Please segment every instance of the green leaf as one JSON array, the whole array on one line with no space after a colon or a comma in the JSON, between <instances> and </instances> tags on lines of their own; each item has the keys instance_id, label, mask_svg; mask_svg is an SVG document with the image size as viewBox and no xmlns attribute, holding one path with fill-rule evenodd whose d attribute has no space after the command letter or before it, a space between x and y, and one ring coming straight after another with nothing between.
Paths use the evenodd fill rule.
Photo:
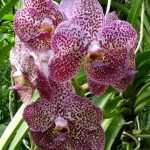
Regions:
<instances>
[{"instance_id":1,"label":"green leaf","mask_svg":"<svg viewBox=\"0 0 150 150\"><path fill-rule=\"evenodd\" d=\"M7 126L3 124L0 124L0 137L1 137Z\"/></svg>"},{"instance_id":2,"label":"green leaf","mask_svg":"<svg viewBox=\"0 0 150 150\"><path fill-rule=\"evenodd\" d=\"M136 27L138 19L138 18L140 11L139 11L141 8L143 0L132 0L132 4L131 7L127 20L129 22L135 27Z\"/></svg>"},{"instance_id":3,"label":"green leaf","mask_svg":"<svg viewBox=\"0 0 150 150\"><path fill-rule=\"evenodd\" d=\"M37 90L36 89L32 97L33 102L34 101L38 100L40 97L39 91Z\"/></svg>"},{"instance_id":4,"label":"green leaf","mask_svg":"<svg viewBox=\"0 0 150 150\"><path fill-rule=\"evenodd\" d=\"M122 4L118 3L120 2L112 1L111 4L112 7L117 9L121 11L125 14L128 15L129 11L129 9ZM107 5L107 0L99 0L101 5Z\"/></svg>"},{"instance_id":5,"label":"green leaf","mask_svg":"<svg viewBox=\"0 0 150 150\"><path fill-rule=\"evenodd\" d=\"M6 59L7 56L8 58L9 54L9 53L11 49L14 45L14 43L12 43L8 45L3 47L4 48L0 49L0 64L4 63Z\"/></svg>"},{"instance_id":6,"label":"green leaf","mask_svg":"<svg viewBox=\"0 0 150 150\"><path fill-rule=\"evenodd\" d=\"M136 106L143 101L143 100L148 98L149 96L150 98L150 91L145 91L143 92L138 96L136 100L135 105Z\"/></svg>"},{"instance_id":7,"label":"green leaf","mask_svg":"<svg viewBox=\"0 0 150 150\"><path fill-rule=\"evenodd\" d=\"M108 102L104 110L104 118L106 119L111 118L118 114L118 107L117 107L119 102L123 99L122 98L121 96L118 96Z\"/></svg>"},{"instance_id":8,"label":"green leaf","mask_svg":"<svg viewBox=\"0 0 150 150\"><path fill-rule=\"evenodd\" d=\"M10 143L11 140L18 129L23 121L22 115L23 113L23 111L25 107L24 103L17 112L16 114L7 127L2 136L0 139L0 150L5 150Z\"/></svg>"},{"instance_id":9,"label":"green leaf","mask_svg":"<svg viewBox=\"0 0 150 150\"><path fill-rule=\"evenodd\" d=\"M106 105L111 98L114 94L114 90L110 87L103 96L98 97L94 96L92 100L93 100L93 101L96 105L98 107L102 109L104 109Z\"/></svg>"},{"instance_id":10,"label":"green leaf","mask_svg":"<svg viewBox=\"0 0 150 150\"><path fill-rule=\"evenodd\" d=\"M8 2L0 11L0 21L4 15L14 6L15 6L15 4L20 0L12 0Z\"/></svg>"},{"instance_id":11,"label":"green leaf","mask_svg":"<svg viewBox=\"0 0 150 150\"><path fill-rule=\"evenodd\" d=\"M138 113L144 109L144 106L148 105L149 103L150 105L150 97L146 97L146 98L142 100L142 102L135 107L135 113Z\"/></svg>"},{"instance_id":12,"label":"green leaf","mask_svg":"<svg viewBox=\"0 0 150 150\"><path fill-rule=\"evenodd\" d=\"M14 15L12 14L7 14L3 16L1 20L13 21L14 19Z\"/></svg>"},{"instance_id":13,"label":"green leaf","mask_svg":"<svg viewBox=\"0 0 150 150\"><path fill-rule=\"evenodd\" d=\"M150 50L146 51L143 51L145 52L139 53L136 57L136 62L137 66L141 66L139 65L144 62L146 60L150 60Z\"/></svg>"},{"instance_id":14,"label":"green leaf","mask_svg":"<svg viewBox=\"0 0 150 150\"><path fill-rule=\"evenodd\" d=\"M19 149L20 144L21 144L23 139L28 132L28 127L26 123L24 122L23 122L17 132L14 138L13 139L13 140L10 145L8 150L12 150Z\"/></svg>"},{"instance_id":15,"label":"green leaf","mask_svg":"<svg viewBox=\"0 0 150 150\"><path fill-rule=\"evenodd\" d=\"M121 130L122 129L125 122L122 116L120 115L116 116L115 118L109 119L105 119L102 124L103 130L104 128L106 138L105 141L105 150L111 150L112 146L115 142L117 139L118 141L117 137L118 137Z\"/></svg>"}]
</instances>

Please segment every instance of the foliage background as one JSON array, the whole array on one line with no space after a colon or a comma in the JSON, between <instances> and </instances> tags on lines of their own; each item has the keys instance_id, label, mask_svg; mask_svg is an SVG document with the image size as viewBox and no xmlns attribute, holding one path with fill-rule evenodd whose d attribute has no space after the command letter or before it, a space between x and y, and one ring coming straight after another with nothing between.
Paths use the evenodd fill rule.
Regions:
<instances>
[{"instance_id":1,"label":"foliage background","mask_svg":"<svg viewBox=\"0 0 150 150\"><path fill-rule=\"evenodd\" d=\"M96 97L90 94L87 86L86 85L86 76L83 67L80 72L72 81L72 82L76 89L77 94L83 97L87 97L91 99L97 106L103 110L104 114L104 120L102 124L106 135L106 139L105 150L131 150L135 149L146 150L150 150L150 81L150 0L111 0L111 11L115 10L121 20L126 20L132 24L136 29L138 33L139 41L136 58L137 70L138 72L135 76L133 84L123 93L119 93L110 87L104 95L100 97ZM37 149L32 142L28 133L28 129L27 124L23 122L22 117L22 113L24 106L23 104L21 107L21 103L17 94L17 93L9 91L9 87L14 84L11 78L11 68L9 62L9 53L14 44L13 19L16 11L23 6L22 1L14 0L0 0L0 138L0 150L16 150ZM105 11L107 7L107 0L99 0ZM35 93L34 97L35 101L38 97L38 93ZM60 3L60 0L56 1Z\"/></svg>"}]
</instances>

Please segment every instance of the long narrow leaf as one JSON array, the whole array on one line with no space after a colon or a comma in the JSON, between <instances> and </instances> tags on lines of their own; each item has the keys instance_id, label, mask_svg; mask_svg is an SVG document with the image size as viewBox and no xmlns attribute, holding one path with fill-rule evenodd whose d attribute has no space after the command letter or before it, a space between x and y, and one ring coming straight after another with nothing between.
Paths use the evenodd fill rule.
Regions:
<instances>
[{"instance_id":1,"label":"long narrow leaf","mask_svg":"<svg viewBox=\"0 0 150 150\"><path fill-rule=\"evenodd\" d=\"M132 3L130 11L127 19L129 23L130 22L134 27L136 27L138 18L140 11L139 11L142 5L143 0L132 0Z\"/></svg>"},{"instance_id":2,"label":"long narrow leaf","mask_svg":"<svg viewBox=\"0 0 150 150\"><path fill-rule=\"evenodd\" d=\"M4 132L0 140L0 150L5 150L9 144L14 135L20 126L23 120L22 115L23 111L25 107L25 105L23 104L18 111L12 120L9 124L5 131Z\"/></svg>"},{"instance_id":3,"label":"long narrow leaf","mask_svg":"<svg viewBox=\"0 0 150 150\"><path fill-rule=\"evenodd\" d=\"M28 127L26 123L24 122L23 122L17 132L17 133L14 138L11 144L12 145L10 145L8 150L17 150L20 145L21 144L23 139L27 133L28 131Z\"/></svg>"}]
</instances>

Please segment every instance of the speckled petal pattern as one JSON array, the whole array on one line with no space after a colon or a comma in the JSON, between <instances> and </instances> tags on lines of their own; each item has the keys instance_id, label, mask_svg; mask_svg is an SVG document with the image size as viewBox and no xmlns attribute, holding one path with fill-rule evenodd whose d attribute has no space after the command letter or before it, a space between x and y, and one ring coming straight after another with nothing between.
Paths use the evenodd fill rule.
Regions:
<instances>
[{"instance_id":1,"label":"speckled petal pattern","mask_svg":"<svg viewBox=\"0 0 150 150\"><path fill-rule=\"evenodd\" d=\"M70 79L78 73L80 69L82 64L82 60L83 54L82 55L81 56L82 51L78 52L67 53L58 52L55 56L54 58L49 64L49 74L50 78L56 82L64 82ZM84 54L85 50L83 48L83 52Z\"/></svg>"},{"instance_id":2,"label":"speckled petal pattern","mask_svg":"<svg viewBox=\"0 0 150 150\"><path fill-rule=\"evenodd\" d=\"M70 21L65 21L60 24L59 25L55 32L55 33L51 41L51 47L53 51L57 53L59 51L67 52L71 52L78 51L78 49L82 46L86 46L86 43L84 43L84 32L82 28L78 25L72 22L72 20L68 20Z\"/></svg>"},{"instance_id":3,"label":"speckled petal pattern","mask_svg":"<svg viewBox=\"0 0 150 150\"><path fill-rule=\"evenodd\" d=\"M53 38L52 41L52 49L55 53L55 55L53 59L49 61L49 74L50 78L56 82L63 82L68 80L72 78L80 69L82 61L82 57L86 54L86 49L82 46L84 45L83 43L82 36L79 31L77 27L73 25L70 26L70 22L65 22L61 24L56 31L56 33Z\"/></svg>"},{"instance_id":4,"label":"speckled petal pattern","mask_svg":"<svg viewBox=\"0 0 150 150\"><path fill-rule=\"evenodd\" d=\"M16 47L11 50L10 55L10 60L12 67L16 69L17 70L18 68L29 81L31 85L35 88L37 88L42 95L43 99L45 97L50 97L51 94L50 89L51 89L50 87L48 78L45 73L44 68L41 67L42 63L43 63L38 56L42 53L37 53L37 56L39 59L35 60L34 59L31 55L30 53L32 52L30 48L29 48L22 42L18 39L17 40ZM47 63L47 71L48 69L48 61ZM48 57L50 57L49 55Z\"/></svg>"},{"instance_id":5,"label":"speckled petal pattern","mask_svg":"<svg viewBox=\"0 0 150 150\"><path fill-rule=\"evenodd\" d=\"M60 10L65 14L68 19L72 17L73 13L73 8L75 0L62 0L60 4Z\"/></svg>"},{"instance_id":6,"label":"speckled petal pattern","mask_svg":"<svg viewBox=\"0 0 150 150\"><path fill-rule=\"evenodd\" d=\"M136 67L135 60L135 56L134 51L131 51L130 55L130 59L128 69L127 75L126 73L125 78L124 76L121 80L114 83L112 85L114 88L120 91L125 91L129 85L131 85L133 81L134 76L136 72L135 69L136 69L135 65Z\"/></svg>"},{"instance_id":7,"label":"speckled petal pattern","mask_svg":"<svg viewBox=\"0 0 150 150\"><path fill-rule=\"evenodd\" d=\"M94 81L89 78L88 81L89 88L91 93L97 96L101 96L105 93L108 88L109 85L104 85Z\"/></svg>"},{"instance_id":8,"label":"speckled petal pattern","mask_svg":"<svg viewBox=\"0 0 150 150\"><path fill-rule=\"evenodd\" d=\"M99 37L98 36L98 35L101 30L103 26L104 18L103 10L101 6L98 1L99 0L76 0L74 3L73 14L74 18L74 22L75 22L83 28L85 33L86 33L85 38L90 39L88 40L92 40Z\"/></svg>"},{"instance_id":9,"label":"speckled petal pattern","mask_svg":"<svg viewBox=\"0 0 150 150\"><path fill-rule=\"evenodd\" d=\"M69 81L64 83L60 83L62 84L58 83L58 84L51 80L50 79L50 84L52 91L53 95L53 99L56 100L62 101L63 102L65 98L69 98L68 97L70 98L70 94L76 94L75 91L74 87L72 85Z\"/></svg>"},{"instance_id":10,"label":"speckled petal pattern","mask_svg":"<svg viewBox=\"0 0 150 150\"><path fill-rule=\"evenodd\" d=\"M30 39L34 39L39 32L39 29L41 21L40 15L35 9L31 8L24 8L19 10L18 10L15 16L14 23L14 28L15 32L19 37L22 41L28 41Z\"/></svg>"},{"instance_id":11,"label":"speckled petal pattern","mask_svg":"<svg viewBox=\"0 0 150 150\"><path fill-rule=\"evenodd\" d=\"M60 99L56 99L52 100L52 103L48 101L43 99L37 102L33 103L25 108L23 116L28 125L29 125L32 137L34 142L41 148L48 149L52 150L52 145L54 150L58 145L62 148L72 148L76 150L79 148L79 142L80 144L80 149L86 150L85 149L87 144L91 150L94 148L94 150L100 150L103 148L104 144L104 133L101 127L100 128L100 124L102 120L102 114L101 110L97 108L89 101L81 98L73 94L70 94L70 97L67 98L62 100ZM63 132L56 132L54 128L55 128L55 119L59 117L64 118L68 123L68 129L70 130ZM49 144L53 143L53 145Z\"/></svg>"},{"instance_id":12,"label":"speckled petal pattern","mask_svg":"<svg viewBox=\"0 0 150 150\"><path fill-rule=\"evenodd\" d=\"M47 130L47 129L53 125L53 120L55 116L52 109L51 110L51 106L49 102L45 101L38 101L40 102L36 102L29 105L24 109L24 111L23 115L24 119L27 123L31 130L34 131L39 132L39 131L43 132Z\"/></svg>"},{"instance_id":13,"label":"speckled petal pattern","mask_svg":"<svg viewBox=\"0 0 150 150\"><path fill-rule=\"evenodd\" d=\"M47 5L46 0L24 0L24 3L26 7L34 8L38 10L42 8L41 7L43 8L46 7L46 3ZM52 0L48 0L50 1Z\"/></svg>"},{"instance_id":14,"label":"speckled petal pattern","mask_svg":"<svg viewBox=\"0 0 150 150\"><path fill-rule=\"evenodd\" d=\"M79 96L74 95L73 94L69 100L68 99L64 100L64 107L66 111L66 113L65 118L66 118L72 121L74 124L79 125L79 126L88 130L94 130L98 128L102 120L103 116L101 111L98 107L97 109L96 106L89 101L85 99L80 98Z\"/></svg>"},{"instance_id":15,"label":"speckled petal pattern","mask_svg":"<svg viewBox=\"0 0 150 150\"><path fill-rule=\"evenodd\" d=\"M43 150L64 150L66 147L66 142L68 141L56 141L53 139L57 138L57 135L53 134L53 128L55 127L51 128L50 128L44 132L34 132L32 131L30 132L33 140L36 144L37 146Z\"/></svg>"},{"instance_id":16,"label":"speckled petal pattern","mask_svg":"<svg viewBox=\"0 0 150 150\"><path fill-rule=\"evenodd\" d=\"M119 20L118 16L117 16L115 11L114 11L110 13L105 16L105 27L108 26L110 26L113 21L118 20Z\"/></svg>"},{"instance_id":17,"label":"speckled petal pattern","mask_svg":"<svg viewBox=\"0 0 150 150\"><path fill-rule=\"evenodd\" d=\"M134 48L137 40L137 36L136 31L128 22L124 21L116 20L117 21L113 21L107 28L107 26L103 29L101 35L100 33L100 37L102 44L102 46L103 48L108 50L109 51L114 51L114 50L116 51L121 48L121 49L124 48L128 48L130 50Z\"/></svg>"},{"instance_id":18,"label":"speckled petal pattern","mask_svg":"<svg viewBox=\"0 0 150 150\"><path fill-rule=\"evenodd\" d=\"M89 78L96 81L101 83L102 84L109 84L114 82L124 77L127 72L128 66L128 50L124 49L119 49L117 53L115 51L110 53L106 52L108 51L100 50L100 51L95 53L91 53L86 60L85 69L87 73Z\"/></svg>"},{"instance_id":19,"label":"speckled petal pattern","mask_svg":"<svg viewBox=\"0 0 150 150\"><path fill-rule=\"evenodd\" d=\"M59 6L56 2L49 0L51 1L47 1L47 7L44 8L46 9L41 11L46 14L47 14L47 17L50 18L52 19L50 20L52 20L55 27L56 28L62 21L66 20L66 19L63 13L60 11Z\"/></svg>"},{"instance_id":20,"label":"speckled petal pattern","mask_svg":"<svg viewBox=\"0 0 150 150\"><path fill-rule=\"evenodd\" d=\"M96 130L91 131L81 128L78 126L72 126L72 137L68 143L67 150L73 150L71 149L76 150L103 150L104 148L105 141L105 137L103 129L100 127Z\"/></svg>"},{"instance_id":21,"label":"speckled petal pattern","mask_svg":"<svg viewBox=\"0 0 150 150\"><path fill-rule=\"evenodd\" d=\"M31 40L27 41L27 43L32 49L32 50L36 52L37 51L41 52L45 51L50 50L51 46L50 43L51 37L50 33L40 33L39 35L34 38L36 39L29 39Z\"/></svg>"}]
</instances>

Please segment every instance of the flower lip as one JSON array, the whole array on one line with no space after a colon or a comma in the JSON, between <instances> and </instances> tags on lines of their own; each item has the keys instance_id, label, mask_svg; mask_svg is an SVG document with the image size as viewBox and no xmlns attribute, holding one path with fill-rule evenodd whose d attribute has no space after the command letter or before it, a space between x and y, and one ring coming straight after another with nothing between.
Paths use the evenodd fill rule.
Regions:
<instances>
[{"instance_id":1,"label":"flower lip","mask_svg":"<svg viewBox=\"0 0 150 150\"><path fill-rule=\"evenodd\" d=\"M89 44L88 48L88 52L92 52L90 53L95 52L99 51L100 47L101 47L101 43L98 41L93 41Z\"/></svg>"},{"instance_id":2,"label":"flower lip","mask_svg":"<svg viewBox=\"0 0 150 150\"><path fill-rule=\"evenodd\" d=\"M53 35L55 31L55 28L53 24L52 20L48 19L50 18L45 18L42 22L40 26L39 32L48 32L52 34Z\"/></svg>"},{"instance_id":3,"label":"flower lip","mask_svg":"<svg viewBox=\"0 0 150 150\"><path fill-rule=\"evenodd\" d=\"M15 81L17 84L18 85L28 87L32 86L31 85L30 81L28 80L26 76L25 77L19 69L18 68L16 72L14 72L13 76Z\"/></svg>"},{"instance_id":4,"label":"flower lip","mask_svg":"<svg viewBox=\"0 0 150 150\"><path fill-rule=\"evenodd\" d=\"M97 52L92 52L88 53L87 58L89 63L92 64L90 63L94 64L92 63L98 63L99 60L102 60L103 61L105 57L105 54L101 51L98 50Z\"/></svg>"},{"instance_id":5,"label":"flower lip","mask_svg":"<svg viewBox=\"0 0 150 150\"><path fill-rule=\"evenodd\" d=\"M66 132L67 131L68 133L69 130L68 125L68 121L65 119L61 117L57 117L54 122L55 122L55 126L56 125L54 129L55 131L62 132Z\"/></svg>"}]
</instances>

